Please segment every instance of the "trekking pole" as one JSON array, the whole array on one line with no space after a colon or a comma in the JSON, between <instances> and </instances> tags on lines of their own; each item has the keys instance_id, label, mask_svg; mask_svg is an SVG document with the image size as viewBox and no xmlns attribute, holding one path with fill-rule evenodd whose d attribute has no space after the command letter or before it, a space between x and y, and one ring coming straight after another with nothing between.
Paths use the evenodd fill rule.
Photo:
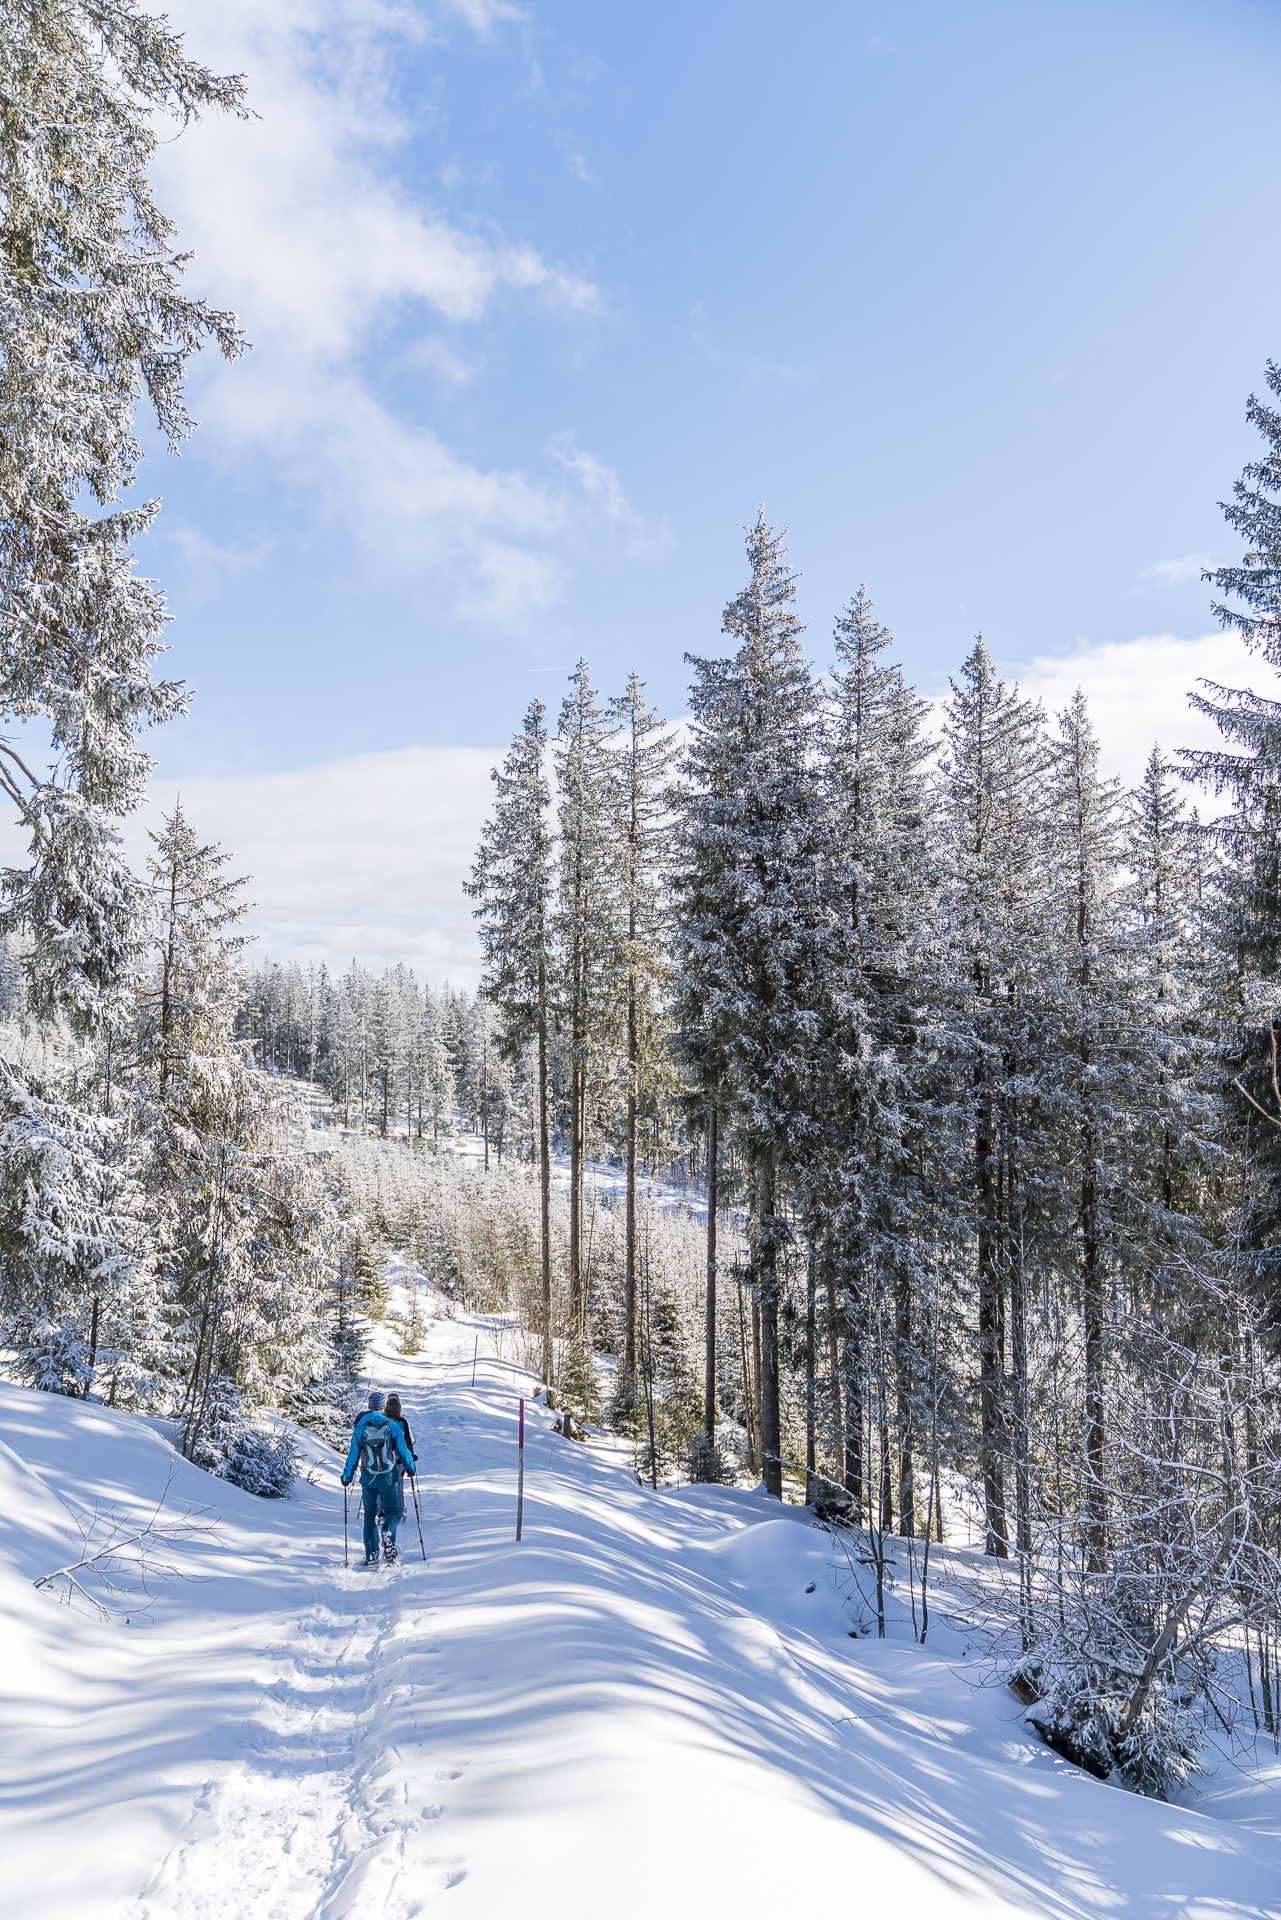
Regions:
<instances>
[{"instance_id":1,"label":"trekking pole","mask_svg":"<svg viewBox=\"0 0 1281 1920\"><path fill-rule=\"evenodd\" d=\"M348 1489L345 1484L343 1488L344 1502L344 1567L348 1566Z\"/></svg>"},{"instance_id":2,"label":"trekking pole","mask_svg":"<svg viewBox=\"0 0 1281 1920\"><path fill-rule=\"evenodd\" d=\"M421 1525L421 1518L416 1483L416 1475L411 1477L411 1481L421 1548L424 1562L426 1558Z\"/></svg>"},{"instance_id":3,"label":"trekking pole","mask_svg":"<svg viewBox=\"0 0 1281 1920\"><path fill-rule=\"evenodd\" d=\"M478 1353L478 1335L477 1333L474 1344L473 1366L472 1383L473 1388L475 1383L476 1368Z\"/></svg>"}]
</instances>

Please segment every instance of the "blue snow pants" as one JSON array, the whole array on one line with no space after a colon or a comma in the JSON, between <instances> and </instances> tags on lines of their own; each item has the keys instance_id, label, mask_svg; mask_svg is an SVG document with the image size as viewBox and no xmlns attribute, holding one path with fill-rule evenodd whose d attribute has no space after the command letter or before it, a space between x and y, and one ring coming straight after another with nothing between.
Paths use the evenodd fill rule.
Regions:
<instances>
[{"instance_id":1,"label":"blue snow pants","mask_svg":"<svg viewBox=\"0 0 1281 1920\"><path fill-rule=\"evenodd\" d=\"M362 1482L362 1494L364 1517L364 1545L367 1558L377 1558L380 1548L378 1529L381 1509L382 1524L394 1543L399 1519L399 1503L394 1479L390 1477L386 1480L371 1480Z\"/></svg>"}]
</instances>

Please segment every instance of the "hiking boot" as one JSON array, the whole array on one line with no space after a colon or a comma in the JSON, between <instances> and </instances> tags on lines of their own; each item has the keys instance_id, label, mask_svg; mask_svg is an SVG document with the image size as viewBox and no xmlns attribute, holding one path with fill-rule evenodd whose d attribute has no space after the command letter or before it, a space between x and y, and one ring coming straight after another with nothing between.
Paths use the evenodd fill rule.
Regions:
<instances>
[{"instance_id":1,"label":"hiking boot","mask_svg":"<svg viewBox=\"0 0 1281 1920\"><path fill-rule=\"evenodd\" d=\"M395 1542L388 1536L384 1541L384 1557L388 1563L394 1562L398 1557L398 1548Z\"/></svg>"}]
</instances>

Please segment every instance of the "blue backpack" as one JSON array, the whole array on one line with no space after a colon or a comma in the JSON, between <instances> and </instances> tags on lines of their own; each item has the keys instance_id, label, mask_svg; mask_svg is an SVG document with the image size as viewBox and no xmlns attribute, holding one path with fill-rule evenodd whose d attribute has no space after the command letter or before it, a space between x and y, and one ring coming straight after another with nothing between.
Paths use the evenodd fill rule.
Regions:
<instances>
[{"instance_id":1,"label":"blue backpack","mask_svg":"<svg viewBox=\"0 0 1281 1920\"><path fill-rule=\"evenodd\" d=\"M396 1438L392 1423L380 1414L368 1422L364 1428L360 1443L359 1458L362 1476L369 1479L389 1479L394 1474L397 1462Z\"/></svg>"}]
</instances>

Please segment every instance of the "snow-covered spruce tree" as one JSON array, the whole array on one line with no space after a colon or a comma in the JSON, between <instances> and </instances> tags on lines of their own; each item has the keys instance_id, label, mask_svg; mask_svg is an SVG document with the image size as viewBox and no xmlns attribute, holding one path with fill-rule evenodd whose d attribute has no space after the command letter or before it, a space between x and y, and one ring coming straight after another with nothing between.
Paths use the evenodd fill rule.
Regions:
<instances>
[{"instance_id":1,"label":"snow-covered spruce tree","mask_svg":"<svg viewBox=\"0 0 1281 1920\"><path fill-rule=\"evenodd\" d=\"M1164 1313L1186 1302L1188 1272L1207 1272L1225 1216L1220 1194L1231 1177L1231 1159L1222 1136L1220 1103L1214 1092L1213 1045L1230 981L1221 959L1206 936L1214 882L1212 850L1159 744L1150 755L1139 789L1130 796L1122 865L1129 878L1122 892L1132 1028L1126 1050L1134 1060L1126 1107L1129 1142L1125 1230L1132 1265L1145 1273L1145 1302Z\"/></svg>"},{"instance_id":2,"label":"snow-covered spruce tree","mask_svg":"<svg viewBox=\"0 0 1281 1920\"><path fill-rule=\"evenodd\" d=\"M929 1186L930 1037L927 1010L932 994L934 904L938 887L921 702L884 657L891 640L862 588L837 622L825 742L823 929L819 1036L809 1096L813 1111L811 1151L801 1182L813 1256L812 1288L826 1293L829 1357L827 1391L841 1476L857 1513L875 1498L887 1528L897 1505L905 1532L915 1525L915 1384L913 1302L918 1267L928 1264L946 1212ZM872 1382L875 1400L893 1416L877 1422L882 1465L875 1497L864 1485L873 1465L863 1459L862 1438ZM814 1329L807 1328L807 1373L818 1374ZM890 1425L897 1441L897 1488L889 1479Z\"/></svg>"},{"instance_id":3,"label":"snow-covered spruce tree","mask_svg":"<svg viewBox=\"0 0 1281 1920\"><path fill-rule=\"evenodd\" d=\"M153 1387L156 1366L166 1359L166 1332L149 1261L150 1235L136 1173L136 1157L122 1151L120 1121L87 1110L71 1071L47 1050L27 1049L21 1071L0 1057L0 1336L17 1378L42 1390L85 1397L104 1382L110 1403L133 1404Z\"/></svg>"},{"instance_id":4,"label":"snow-covered spruce tree","mask_svg":"<svg viewBox=\"0 0 1281 1920\"><path fill-rule=\"evenodd\" d=\"M334 1051L334 1078L330 1089L336 1105L341 1103L344 1128L352 1126L358 1113L361 1126L365 1124L372 1028L374 983L371 976L354 960L338 984L338 1006Z\"/></svg>"},{"instance_id":5,"label":"snow-covered spruce tree","mask_svg":"<svg viewBox=\"0 0 1281 1920\"><path fill-rule=\"evenodd\" d=\"M146 863L152 890L153 914L159 929L159 953L151 979L140 987L137 1004L138 1039L142 1054L152 1069L160 1102L165 1103L175 1071L192 1057L226 1049L231 1039L227 1023L239 997L232 973L236 958L251 938L236 931L249 906L238 899L245 877L228 878L223 871L230 859L216 845L202 845L179 800L158 833L147 830L155 850Z\"/></svg>"},{"instance_id":6,"label":"snow-covered spruce tree","mask_svg":"<svg viewBox=\"0 0 1281 1920\"><path fill-rule=\"evenodd\" d=\"M637 1289L637 1201L638 1117L645 1087L660 1063L666 976L667 838L671 806L671 770L676 750L662 720L644 699L644 684L633 669L623 695L610 701L620 735L615 770L621 923L619 933L626 994L625 1243L623 1369L630 1378L636 1374ZM708 1302L709 1324L715 1325L715 1178L710 1179ZM714 1432L714 1349L709 1347L707 1397L709 1435Z\"/></svg>"},{"instance_id":7,"label":"snow-covered spruce tree","mask_svg":"<svg viewBox=\"0 0 1281 1920\"><path fill-rule=\"evenodd\" d=\"M1016 1333L1025 1316L1028 1146L1025 1135L1037 1109L1035 1067L1041 1049L1036 1010L1039 977L1050 934L1046 919L1046 828L1048 751L1041 709L1002 683L980 635L946 706L939 788L945 871L943 908L953 1026L949 1048L957 1076L960 1151L953 1176L974 1225L977 1297L979 1468L983 1492L986 1550L999 1558L1009 1555L1008 1472L1011 1435L1005 1376L1007 1324L1013 1285ZM1025 1362L1016 1354L1016 1375Z\"/></svg>"},{"instance_id":8,"label":"snow-covered spruce tree","mask_svg":"<svg viewBox=\"0 0 1281 1920\"><path fill-rule=\"evenodd\" d=\"M110 1038L128 1017L130 990L147 945L145 892L123 861L117 825L139 803L150 765L139 736L182 708L182 689L153 675L166 617L159 590L133 573L132 544L157 509L120 505L140 466L135 404L144 395L171 449L191 430L182 387L187 357L210 338L230 357L243 345L233 317L184 297L171 227L153 202L146 174L157 139L155 116L189 120L207 108L241 111L242 81L217 77L185 56L181 39L132 4L31 0L8 14L0 41L0 535L0 718L34 725L32 752L0 742L0 781L30 839L29 862L0 876L0 929L18 933L27 1012L47 1021L65 1019L76 1036ZM53 1378L87 1391L107 1350L130 1357L112 1365L113 1388L139 1384L148 1368L137 1350L138 1316L148 1320L145 1236L119 1203L133 1176L123 1126L108 1114L91 1126L85 1109L103 1104L103 1089L79 1063L29 1072L25 1052L9 1052L6 1149L0 1184L20 1202L9 1302L30 1333L57 1295L56 1334L40 1335ZM26 1336L6 1310L7 1336L21 1353Z\"/></svg>"},{"instance_id":9,"label":"snow-covered spruce tree","mask_svg":"<svg viewBox=\"0 0 1281 1920\"><path fill-rule=\"evenodd\" d=\"M697 1038L700 1054L722 1060L735 1115L735 1137L754 1182L752 1281L760 1311L764 1483L777 1498L782 1492L779 1326L782 1249L791 1236L778 1185L806 1156L811 1117L804 1097L815 1047L817 872L822 826L818 773L813 760L818 720L815 686L802 652L794 573L786 566L781 536L766 524L763 510L746 538L751 581L725 611L722 630L739 644L731 659L688 657L695 676L691 692L692 739L687 753L675 890L675 965L680 1032Z\"/></svg>"},{"instance_id":10,"label":"snow-covered spruce tree","mask_svg":"<svg viewBox=\"0 0 1281 1920\"><path fill-rule=\"evenodd\" d=\"M1097 740L1080 690L1058 717L1059 736L1053 758L1051 821L1051 892L1055 905L1057 976L1047 992L1057 1015L1059 1150L1058 1238L1077 1281L1082 1335L1082 1471L1080 1487L1087 1571L1103 1575L1108 1563L1107 1440L1109 1389L1109 1307L1117 1265L1120 1219L1129 1191L1128 1122L1135 1100L1135 1028L1119 914L1118 882L1122 829L1118 783L1099 776Z\"/></svg>"},{"instance_id":11,"label":"snow-covered spruce tree","mask_svg":"<svg viewBox=\"0 0 1281 1920\"><path fill-rule=\"evenodd\" d=\"M267 1408L303 1411L317 1383L334 1373L335 1351L323 1311L337 1243L336 1221L315 1169L290 1143L282 1093L268 1077L250 1067L233 1031L239 991L233 960L243 944L239 882L224 875L227 858L216 845L204 845L178 807L153 837L156 851L148 862L162 934L155 969L138 999L136 1125L150 1145L146 1181L166 1299L184 1350L182 1380L174 1382L182 1450L187 1457L265 1493L281 1490L263 1462L279 1454L280 1475L291 1471L287 1444L245 1433L245 1417Z\"/></svg>"},{"instance_id":12,"label":"snow-covered spruce tree","mask_svg":"<svg viewBox=\"0 0 1281 1920\"><path fill-rule=\"evenodd\" d=\"M401 983L389 969L374 987L371 1041L371 1074L379 1133L385 1138L397 1114L409 1045L409 1038Z\"/></svg>"},{"instance_id":13,"label":"snow-covered spruce tree","mask_svg":"<svg viewBox=\"0 0 1281 1920\"><path fill-rule=\"evenodd\" d=\"M439 997L428 989L424 998L423 1083L427 1110L431 1117L433 1150L438 1149L441 1124L446 1124L456 1096L454 1075L444 1037L443 1014Z\"/></svg>"},{"instance_id":14,"label":"snow-covered spruce tree","mask_svg":"<svg viewBox=\"0 0 1281 1920\"><path fill-rule=\"evenodd\" d=\"M559 860L554 936L560 959L556 1004L569 1074L570 1213L569 1224L569 1307L571 1341L587 1345L587 1288L583 1265L583 1189L590 1087L606 1073L617 1026L620 967L618 801L611 743L615 726L592 685L586 661L581 659L570 678L571 692L563 701L555 749L558 794Z\"/></svg>"},{"instance_id":15,"label":"snow-covered spruce tree","mask_svg":"<svg viewBox=\"0 0 1281 1920\"><path fill-rule=\"evenodd\" d=\"M1217 749L1179 752L1185 774L1228 802L1227 811L1206 830L1217 860L1214 908L1206 916L1207 933L1231 980L1231 997L1225 1003L1217 1060L1228 1117L1250 1137L1251 1175L1247 1202L1233 1235L1243 1267L1273 1326L1281 1326L1281 1132L1258 1117L1275 1110L1271 1049L1281 1015L1281 700L1267 694L1202 681L1190 704L1214 720L1225 743ZM1246 466L1223 510L1228 525L1246 545L1242 560L1208 575L1219 597L1212 607L1222 626L1239 634L1248 650L1281 675L1281 409L1251 394L1246 415L1265 440L1262 456ZM1281 400L1281 367L1269 360L1265 377L1272 395Z\"/></svg>"},{"instance_id":16,"label":"snow-covered spruce tree","mask_svg":"<svg viewBox=\"0 0 1281 1920\"><path fill-rule=\"evenodd\" d=\"M509 1057L516 1060L531 1041L537 1046L537 1129L541 1184L541 1328L543 1378L550 1385L553 1370L549 1111L548 1106L548 1034L551 1012L554 956L552 941L552 841L549 818L550 796L544 765L547 737L544 705L534 700L500 770L493 769L496 796L493 814L484 828L466 892L480 903L476 909L485 964L482 992L496 1005L502 1024L502 1043Z\"/></svg>"},{"instance_id":17,"label":"snow-covered spruce tree","mask_svg":"<svg viewBox=\"0 0 1281 1920\"><path fill-rule=\"evenodd\" d=\"M192 430L182 392L186 360L207 339L233 357L244 344L233 316L184 296L172 227L153 201L146 173L158 139L157 117L185 123L208 108L242 112L243 80L219 78L187 57L180 36L127 0L28 0L9 14L0 49L0 445L0 714L48 729L57 758L41 778L11 744L0 750L2 782L30 835L31 863L3 876L3 925L26 931L25 962L32 1008L45 1015L59 1009L83 1033L118 1023L145 941L145 901L121 854L116 823L140 801L150 764L138 735L183 708L182 688L152 676L166 617L158 588L133 574L132 542L154 519L156 505L120 506L140 464L134 406L144 395L171 449Z\"/></svg>"}]
</instances>

